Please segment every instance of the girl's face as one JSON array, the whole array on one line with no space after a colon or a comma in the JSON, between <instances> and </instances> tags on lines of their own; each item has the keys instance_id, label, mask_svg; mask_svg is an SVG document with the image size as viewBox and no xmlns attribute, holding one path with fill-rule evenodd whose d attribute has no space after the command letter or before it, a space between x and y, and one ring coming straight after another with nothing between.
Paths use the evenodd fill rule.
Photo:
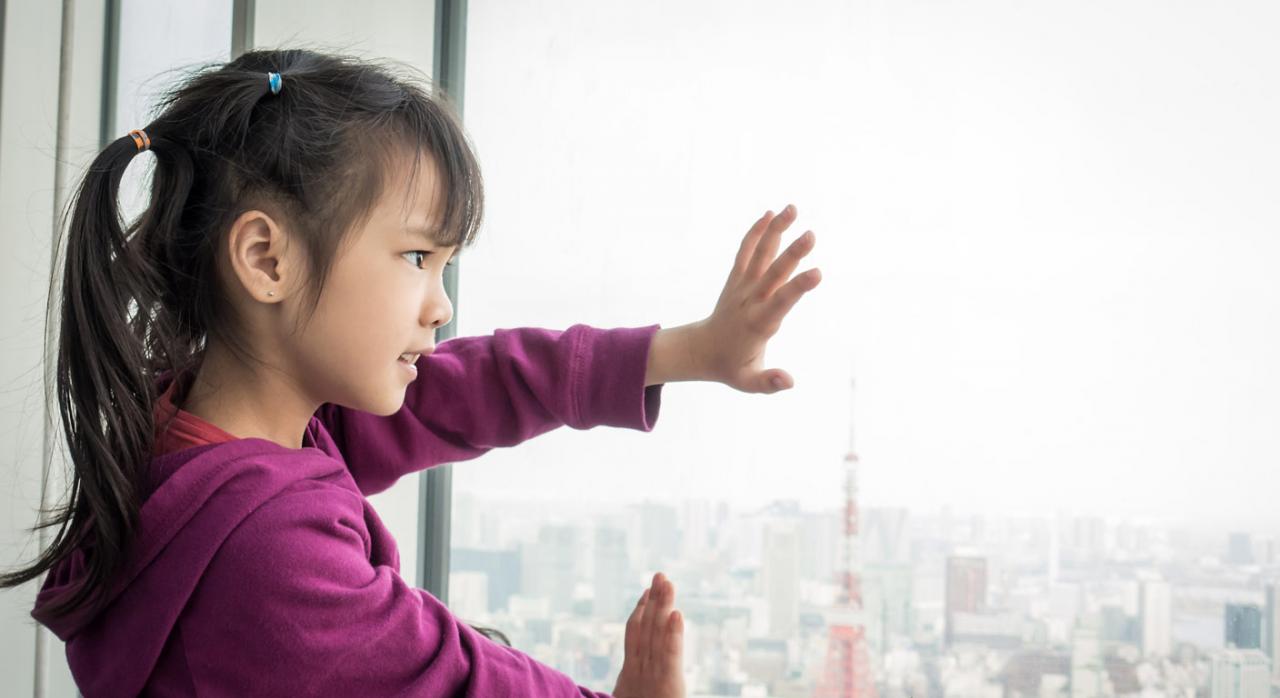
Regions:
<instances>
[{"instance_id":1,"label":"girl's face","mask_svg":"<svg viewBox=\"0 0 1280 698\"><path fill-rule=\"evenodd\" d=\"M435 330L451 321L452 306L443 286L444 268L458 247L438 245L431 234L442 215L433 205L444 198L432 161L424 156L421 168L406 198L409 181L407 164L391 181L365 226L345 242L334 263L311 323L285 343L294 354L290 363L298 369L297 377L319 403L330 402L380 415L392 415L401 408L407 386L417 378L415 363L435 349ZM400 358L404 353L416 354L408 363Z\"/></svg>"}]
</instances>

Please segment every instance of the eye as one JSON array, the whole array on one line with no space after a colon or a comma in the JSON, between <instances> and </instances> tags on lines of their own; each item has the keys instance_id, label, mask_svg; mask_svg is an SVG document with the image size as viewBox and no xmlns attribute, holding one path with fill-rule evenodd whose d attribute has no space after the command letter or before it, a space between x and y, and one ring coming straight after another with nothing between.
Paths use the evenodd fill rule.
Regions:
<instances>
[{"instance_id":1,"label":"eye","mask_svg":"<svg viewBox=\"0 0 1280 698\"><path fill-rule=\"evenodd\" d=\"M416 255L420 255L424 261L426 257L431 254L431 251L423 250L416 250L409 252L403 253L402 257L403 256ZM422 268L420 262L414 264L415 267Z\"/></svg>"}]
</instances>

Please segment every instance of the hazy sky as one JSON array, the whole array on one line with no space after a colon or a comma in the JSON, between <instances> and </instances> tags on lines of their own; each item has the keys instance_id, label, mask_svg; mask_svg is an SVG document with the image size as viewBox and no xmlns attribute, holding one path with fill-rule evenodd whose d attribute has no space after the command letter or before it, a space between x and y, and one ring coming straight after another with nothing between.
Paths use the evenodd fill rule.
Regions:
<instances>
[{"instance_id":1,"label":"hazy sky","mask_svg":"<svg viewBox=\"0 0 1280 698\"><path fill-rule=\"evenodd\" d=\"M778 497L823 507L837 504L850 412L849 380L854 370L863 503L999 513L1093 512L1280 528L1272 494L1280 480L1280 283L1274 270L1280 262L1280 48L1273 36L1280 9L1268 2L964 2L714 2L566 0L558 2L473 2L469 6L465 120L485 168L488 214L479 245L463 257L459 329L468 335L514 326L682 324L710 312L743 233L764 210L795 202L801 214L786 239L813 228L819 241L808 265L823 269L824 283L798 306L771 345L768 364L788 369L798 382L790 393L761 397L701 383L668 385L655 432L563 430L457 468L455 486L497 496L563 494L568 486L605 500L718 495L744 506ZM139 29L165 43L157 55L217 58L227 50L220 31L191 36L178 25ZM169 83L155 59L125 37L121 66L124 89L150 95ZM120 131L141 122L143 97L120 102ZM229 25L228 7L208 2L204 24Z\"/></svg>"},{"instance_id":2,"label":"hazy sky","mask_svg":"<svg viewBox=\"0 0 1280 698\"><path fill-rule=\"evenodd\" d=\"M764 210L795 202L801 215L785 240L813 228L819 241L810 261L824 271L824 283L797 307L772 344L767 362L795 375L796 389L776 396L745 395L717 385L669 384L654 433L564 430L457 468L456 487L495 494L564 493L626 501L645 496L724 496L742 503L792 497L817 507L837 502L850 411L849 380L854 370L863 503L1006 513L1069 511L1215 521L1280 529L1272 494L1280 480L1280 280L1280 168L1278 7L1266 2L719 2L554 2L487 2L470 4L465 115L488 179L487 224L480 243L463 258L459 318L464 335L513 326L682 324L710 312L743 232Z\"/></svg>"}]
</instances>

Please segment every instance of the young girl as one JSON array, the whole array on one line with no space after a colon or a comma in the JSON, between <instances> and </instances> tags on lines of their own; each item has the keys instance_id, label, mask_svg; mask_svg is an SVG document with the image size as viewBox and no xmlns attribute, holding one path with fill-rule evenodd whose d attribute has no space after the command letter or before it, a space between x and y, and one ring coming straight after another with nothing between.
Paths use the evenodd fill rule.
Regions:
<instances>
[{"instance_id":1,"label":"young girl","mask_svg":"<svg viewBox=\"0 0 1280 698\"><path fill-rule=\"evenodd\" d=\"M794 303L820 280L816 269L791 277L814 243L809 231L778 256L780 236L795 218L795 207L761 217L745 235L716 308L705 320L680 327L510 329L434 344L435 333L453 314L442 284L443 269L475 236L482 218L482 187L476 159L454 112L424 85L375 63L303 50L252 51L223 66L202 70L166 97L154 122L109 144L94 160L75 198L66 240L57 375L59 409L74 472L67 504L39 526L59 526L53 542L34 563L0 578L0 586L14 586L48 572L31 615L65 641L71 671L85 696L149 695L536 696L599 695L457 620L439 600L402 580L395 543L366 498L410 473L518 443L560 426L653 429L666 381L715 380L743 391L768 393L792 387L788 373L763 367L764 347ZM674 586L659 573L628 619L616 696L681 696L682 619L674 607ZM145 149L157 158L148 209L124 230L118 217L117 190L127 164Z\"/></svg>"}]
</instances>

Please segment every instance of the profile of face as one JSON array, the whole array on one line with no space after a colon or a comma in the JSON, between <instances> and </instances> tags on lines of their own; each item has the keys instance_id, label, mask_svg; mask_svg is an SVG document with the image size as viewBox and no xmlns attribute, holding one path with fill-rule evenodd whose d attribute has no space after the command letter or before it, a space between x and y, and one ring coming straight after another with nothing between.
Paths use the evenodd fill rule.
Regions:
<instances>
[{"instance_id":1,"label":"profile of face","mask_svg":"<svg viewBox=\"0 0 1280 698\"><path fill-rule=\"evenodd\" d=\"M411 180L408 159L393 173L364 226L352 232L339 248L313 315L298 324L304 309L299 245L274 249L268 241L256 260L250 249L240 251L246 273L237 270L246 289L259 303L252 304L259 344L271 347L270 363L285 375L283 387L297 392L300 405L312 409L327 402L380 415L394 414L402 406L407 386L417 378L417 362L435 348L435 330L451 321L453 307L444 290L443 273L457 246L440 246L431 233L440 223L443 211L435 209L445 196L432 159L424 154L417 176ZM266 292L252 289L253 284L268 285L273 280L287 289L281 298L264 298ZM408 363L401 358L405 353L415 354Z\"/></svg>"},{"instance_id":2,"label":"profile of face","mask_svg":"<svg viewBox=\"0 0 1280 698\"><path fill-rule=\"evenodd\" d=\"M424 156L419 173L411 183L407 163L389 181L366 224L345 244L334 264L312 321L295 343L299 363L318 384L330 391L322 400L380 415L394 414L402 406L407 386L417 378L417 362L435 349L435 330L451 321L453 309L443 284L444 269L458 247L439 245L432 234L443 214L434 207L446 197L430 157Z\"/></svg>"}]
</instances>

